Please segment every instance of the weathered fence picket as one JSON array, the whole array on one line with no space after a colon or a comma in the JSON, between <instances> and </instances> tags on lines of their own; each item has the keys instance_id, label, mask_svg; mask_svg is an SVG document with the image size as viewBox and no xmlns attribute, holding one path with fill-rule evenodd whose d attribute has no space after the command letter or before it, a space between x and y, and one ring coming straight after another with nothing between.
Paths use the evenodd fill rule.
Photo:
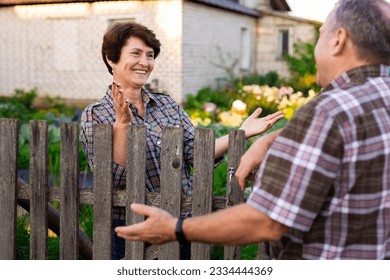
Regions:
<instances>
[{"instance_id":1,"label":"weathered fence picket","mask_svg":"<svg viewBox=\"0 0 390 280\"><path fill-rule=\"evenodd\" d=\"M74 260L78 259L79 253L79 240L78 236L79 222L79 164L78 148L79 128L77 123L62 123L61 126L60 169L60 182L61 196L60 201L61 205L60 212L60 226L61 230L60 239L60 259L67 260Z\"/></svg>"},{"instance_id":2,"label":"weathered fence picket","mask_svg":"<svg viewBox=\"0 0 390 280\"><path fill-rule=\"evenodd\" d=\"M192 216L198 216L212 212L212 203L214 175L214 165L215 143L215 131L208 129L196 129L195 134L194 154L197 155L194 159L194 168L195 172L194 177L192 207ZM199 243L192 243L191 248L191 259L203 260L211 258L211 245Z\"/></svg>"},{"instance_id":3,"label":"weathered fence picket","mask_svg":"<svg viewBox=\"0 0 390 280\"><path fill-rule=\"evenodd\" d=\"M139 203L144 204L145 202L146 160L146 151L145 147L146 139L146 126L129 126L127 132L127 161L126 170L130 170L133 172L126 172L126 192L127 196L126 211L126 224L131 224L138 223L143 221L143 217L134 214L130 209L130 203ZM145 258L144 244L142 242L126 241L125 256L126 259L135 260L141 260Z\"/></svg>"},{"instance_id":4,"label":"weathered fence picket","mask_svg":"<svg viewBox=\"0 0 390 280\"><path fill-rule=\"evenodd\" d=\"M3 221L0 226L0 260L15 259L16 255L16 210L17 192L15 187L16 181L18 142L18 121L14 119L7 120L5 119L0 119L0 207L0 216Z\"/></svg>"},{"instance_id":5,"label":"weathered fence picket","mask_svg":"<svg viewBox=\"0 0 390 280\"><path fill-rule=\"evenodd\" d=\"M43 260L47 259L48 253L47 241L48 235L48 219L47 221L48 213L47 209L48 199L48 127L46 121L35 121L30 121L30 180L31 190L30 223L31 230L30 237L30 259L35 260Z\"/></svg>"},{"instance_id":6,"label":"weathered fence picket","mask_svg":"<svg viewBox=\"0 0 390 280\"><path fill-rule=\"evenodd\" d=\"M111 227L112 223L112 194L113 190L112 171L112 165L113 153L112 144L113 140L112 135L112 126L108 125L98 124L93 127L94 138L98 140L94 142L93 152L94 156L94 176L93 180L94 190L94 198L93 209L94 215L93 238L94 242L93 249L93 259L106 260L111 258L112 231Z\"/></svg>"},{"instance_id":7,"label":"weathered fence picket","mask_svg":"<svg viewBox=\"0 0 390 280\"><path fill-rule=\"evenodd\" d=\"M168 127L163 130L161 154L161 165L160 192L161 194L160 207L164 209L176 217L180 215L181 210L181 192L183 153L183 129L181 128ZM164 260L170 260L179 259L180 255L179 248L178 242L165 244L160 246L158 257Z\"/></svg>"},{"instance_id":8,"label":"weathered fence picket","mask_svg":"<svg viewBox=\"0 0 390 280\"><path fill-rule=\"evenodd\" d=\"M126 207L126 224L140 223L144 218L131 212L129 207L131 203L139 203L161 207L177 217L184 211L191 211L194 217L231 206L242 202L242 194L233 173L238 167L240 158L244 151L244 131L230 131L229 138L228 166L232 169L228 181L226 198L213 196L215 133L212 129L195 129L194 170L193 195L182 195L181 187L183 156L183 127L169 127L164 129L161 142L156 144L161 146L161 188L160 193L145 192L146 164L146 126L128 126L127 137L126 190L113 190L112 171L113 149L113 130L111 125L97 125L93 128L94 137L99 140L94 142L94 189L79 188L78 176L79 172L78 149L79 127L77 123L61 123L61 154L60 187L48 186L48 127L46 121L31 121L30 180L28 185L16 176L17 165L18 121L10 119L0 119L0 259L14 259L16 250L15 232L16 228L16 207L17 203L30 212L30 259L47 259L47 235L48 225L60 238L60 259L76 260L81 255L86 259L111 259L112 225L112 206ZM144 243L126 241L125 259L179 259L180 255L179 245L175 242L160 246L151 245L144 249ZM80 204L92 204L94 214L93 243L79 227L78 209ZM192 243L191 252L191 259L211 259L211 246L206 244ZM225 259L240 259L239 247L225 247ZM60 202L60 212L52 206L49 201Z\"/></svg>"},{"instance_id":9,"label":"weathered fence picket","mask_svg":"<svg viewBox=\"0 0 390 280\"><path fill-rule=\"evenodd\" d=\"M230 207L237 204L242 203L243 199L243 194L236 179L233 175L235 171L239 165L241 156L244 154L244 144L245 136L244 131L240 130L229 131L228 165L229 171L228 173L226 195L226 207ZM240 259L241 255L239 246L224 246L224 259L231 260L235 260Z\"/></svg>"}]
</instances>

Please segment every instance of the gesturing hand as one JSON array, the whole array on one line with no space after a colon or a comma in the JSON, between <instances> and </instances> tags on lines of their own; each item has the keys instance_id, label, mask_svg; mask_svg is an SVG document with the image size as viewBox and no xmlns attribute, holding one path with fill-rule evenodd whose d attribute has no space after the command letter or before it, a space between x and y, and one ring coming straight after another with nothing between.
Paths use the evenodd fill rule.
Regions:
<instances>
[{"instance_id":1,"label":"gesturing hand","mask_svg":"<svg viewBox=\"0 0 390 280\"><path fill-rule=\"evenodd\" d=\"M137 241L141 240L149 243L156 244L160 244L177 240L176 239L175 232L175 228L177 219L172 216L167 212L159 208L147 206L142 204L131 204L131 210L136 213L144 216L149 217L143 222L132 225L119 227L115 227L115 231L119 237L129 240Z\"/></svg>"},{"instance_id":2,"label":"gesturing hand","mask_svg":"<svg viewBox=\"0 0 390 280\"><path fill-rule=\"evenodd\" d=\"M261 118L257 118L261 114L262 110L261 108L257 108L243 123L240 128L241 129L245 131L245 137L247 138L258 135L265 132L266 131L270 128L277 122L284 117L283 113L279 111L279 112L274 113Z\"/></svg>"},{"instance_id":3,"label":"gesturing hand","mask_svg":"<svg viewBox=\"0 0 390 280\"><path fill-rule=\"evenodd\" d=\"M131 111L129 107L129 102L125 97L120 84L119 84L114 80L112 84L112 94L114 102L115 109L116 115L116 123L123 124L130 124L132 119L132 115Z\"/></svg>"}]
</instances>

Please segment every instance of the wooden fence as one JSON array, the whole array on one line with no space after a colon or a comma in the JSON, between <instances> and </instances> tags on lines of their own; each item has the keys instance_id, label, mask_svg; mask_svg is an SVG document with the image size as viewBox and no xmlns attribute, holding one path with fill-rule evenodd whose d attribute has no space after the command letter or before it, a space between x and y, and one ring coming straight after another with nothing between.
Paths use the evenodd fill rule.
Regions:
<instances>
[{"instance_id":1,"label":"wooden fence","mask_svg":"<svg viewBox=\"0 0 390 280\"><path fill-rule=\"evenodd\" d=\"M78 157L79 137L79 123L61 123L60 174L60 186L48 186L48 126L46 121L30 121L30 180L28 185L17 177L18 129L18 121L14 119L0 119L0 259L16 259L16 209L18 204L30 211L30 259L48 259L47 233L48 227L58 234L60 239L60 259L76 260L81 253L87 259L111 259L112 213L112 206L123 206L129 209L129 205L134 202L157 206L166 210L177 217L182 210L191 210L194 216L201 215L243 202L242 194L234 177L229 172L226 198L213 196L213 188L215 133L210 129L195 129L195 135L193 196L181 195L181 172L183 149L183 128L169 128L163 130L161 157L161 193L145 193L146 130L145 126L129 126L127 137L127 164L126 187L126 191L112 191L112 125L94 125L94 160L95 164L93 189L79 188L79 161ZM126 241L125 259L179 259L179 247L177 242L157 246L153 245L144 249L144 243ZM244 131L236 130L229 133L228 165L232 172L238 167L239 160L244 151ZM79 204L92 204L94 210L93 243L79 227ZM211 245L192 242L191 259L210 259ZM240 247L228 246L224 248L224 259L240 259ZM144 218L126 210L127 224L140 222ZM60 212L50 205L49 201L60 201Z\"/></svg>"}]
</instances>

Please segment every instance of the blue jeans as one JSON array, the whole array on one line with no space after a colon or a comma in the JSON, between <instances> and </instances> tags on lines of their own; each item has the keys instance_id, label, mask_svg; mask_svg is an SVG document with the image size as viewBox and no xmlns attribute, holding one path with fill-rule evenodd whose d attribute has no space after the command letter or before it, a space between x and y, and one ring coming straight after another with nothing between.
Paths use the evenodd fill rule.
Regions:
<instances>
[{"instance_id":1,"label":"blue jeans","mask_svg":"<svg viewBox=\"0 0 390 280\"><path fill-rule=\"evenodd\" d=\"M115 227L120 226L124 226L125 224L125 222L121 220L114 220L112 226L112 249L111 253L112 257L112 260L119 260L125 257L125 239L118 237L114 231Z\"/></svg>"}]
</instances>

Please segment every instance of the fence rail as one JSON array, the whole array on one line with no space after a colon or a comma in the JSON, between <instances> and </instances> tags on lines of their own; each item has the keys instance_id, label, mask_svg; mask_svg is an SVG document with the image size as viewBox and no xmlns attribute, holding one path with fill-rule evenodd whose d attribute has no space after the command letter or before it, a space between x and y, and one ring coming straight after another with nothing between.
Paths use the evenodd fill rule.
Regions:
<instances>
[{"instance_id":1,"label":"fence rail","mask_svg":"<svg viewBox=\"0 0 390 280\"><path fill-rule=\"evenodd\" d=\"M127 134L127 160L126 169L132 171L126 173L126 191L114 191L112 187L112 127L108 125L94 125L94 135L96 139L94 147L95 163L93 189L84 189L79 187L79 162L78 158L79 134L79 123L61 123L60 174L60 186L48 186L48 127L46 121L30 121L30 183L28 184L17 178L18 128L18 121L14 119L0 119L0 259L16 259L16 209L17 203L30 212L30 259L48 259L47 234L48 227L60 236L60 259L74 260L79 258L79 253L88 259L111 259L112 213L112 206L123 206L129 209L129 205L134 202L161 207L177 217L182 211L192 211L194 216L210 213L242 202L242 193L234 177L228 177L227 197L213 197L213 190L215 134L214 130L197 128L195 132L194 161L194 180L192 196L183 195L181 191L181 170L183 158L183 128L165 128L162 137L161 162L161 193L145 193L146 131L145 126L129 126ZM159 246L150 246L145 249L143 242L126 241L125 259L179 259L179 247L177 243L171 243ZM238 167L239 161L244 151L244 132L238 130L229 132L228 166L234 169ZM94 210L93 243L79 227L79 204L92 204ZM192 243L191 259L211 259L211 245L196 243ZM239 247L224 247L224 259L240 259ZM140 222L143 218L126 210L127 224ZM60 212L47 202L60 201Z\"/></svg>"}]
</instances>

